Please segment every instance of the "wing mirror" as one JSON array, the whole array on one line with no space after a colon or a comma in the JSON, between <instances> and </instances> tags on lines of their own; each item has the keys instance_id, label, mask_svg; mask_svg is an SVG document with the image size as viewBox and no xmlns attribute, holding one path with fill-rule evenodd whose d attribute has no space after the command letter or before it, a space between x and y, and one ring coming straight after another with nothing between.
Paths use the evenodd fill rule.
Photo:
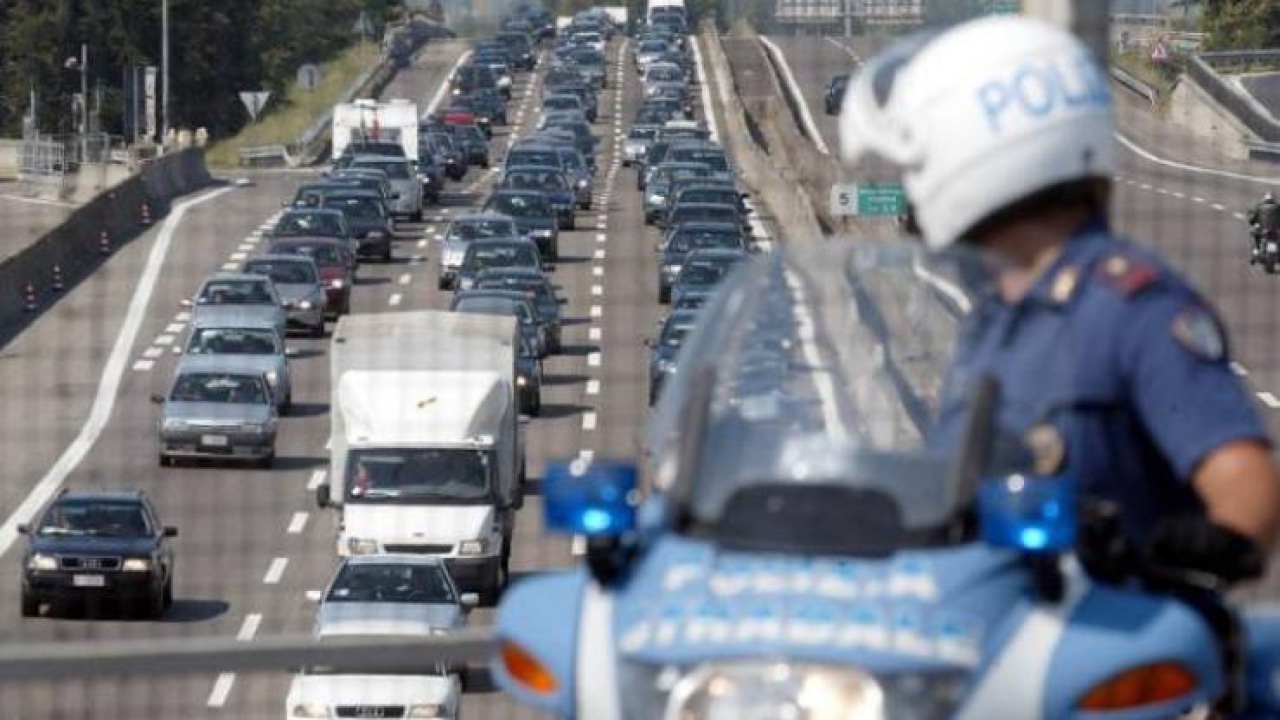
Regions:
<instances>
[{"instance_id":1,"label":"wing mirror","mask_svg":"<svg viewBox=\"0 0 1280 720\"><path fill-rule=\"evenodd\" d=\"M165 397L160 394L152 394L149 399L151 403L158 405L163 405L165 402Z\"/></svg>"},{"instance_id":2,"label":"wing mirror","mask_svg":"<svg viewBox=\"0 0 1280 720\"><path fill-rule=\"evenodd\" d=\"M163 529L163 536L169 538L177 537L179 533L177 528L173 526L165 526Z\"/></svg>"},{"instance_id":3,"label":"wing mirror","mask_svg":"<svg viewBox=\"0 0 1280 720\"><path fill-rule=\"evenodd\" d=\"M475 593L462 593L460 596L460 604L466 609L470 609L478 606L480 602L479 594Z\"/></svg>"}]
</instances>

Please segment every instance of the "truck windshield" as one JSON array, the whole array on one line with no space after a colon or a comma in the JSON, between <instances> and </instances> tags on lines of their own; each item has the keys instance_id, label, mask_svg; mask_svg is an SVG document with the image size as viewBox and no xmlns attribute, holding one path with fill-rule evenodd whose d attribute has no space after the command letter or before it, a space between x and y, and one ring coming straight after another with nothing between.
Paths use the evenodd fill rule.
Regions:
<instances>
[{"instance_id":1,"label":"truck windshield","mask_svg":"<svg viewBox=\"0 0 1280 720\"><path fill-rule=\"evenodd\" d=\"M353 451L348 464L346 501L354 503L371 502L399 503L431 501L464 503L488 498L490 494L491 476L487 452L468 449L379 449Z\"/></svg>"}]
</instances>

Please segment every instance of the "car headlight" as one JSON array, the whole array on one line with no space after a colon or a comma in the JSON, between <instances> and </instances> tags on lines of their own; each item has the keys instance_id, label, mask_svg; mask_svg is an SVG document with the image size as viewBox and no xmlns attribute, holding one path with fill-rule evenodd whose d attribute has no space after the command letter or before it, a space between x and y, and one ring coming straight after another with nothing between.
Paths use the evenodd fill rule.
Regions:
<instances>
[{"instance_id":1,"label":"car headlight","mask_svg":"<svg viewBox=\"0 0 1280 720\"><path fill-rule=\"evenodd\" d=\"M577 180L577 187L580 189L586 189L588 186L588 182L585 178Z\"/></svg>"},{"instance_id":2,"label":"car headlight","mask_svg":"<svg viewBox=\"0 0 1280 720\"><path fill-rule=\"evenodd\" d=\"M662 270L663 274L673 276L678 275L681 269L681 265L677 264L670 264L662 266Z\"/></svg>"},{"instance_id":3,"label":"car headlight","mask_svg":"<svg viewBox=\"0 0 1280 720\"><path fill-rule=\"evenodd\" d=\"M458 554L465 556L476 556L481 555L487 552L489 547L489 541L485 539L461 541L458 546Z\"/></svg>"},{"instance_id":4,"label":"car headlight","mask_svg":"<svg viewBox=\"0 0 1280 720\"><path fill-rule=\"evenodd\" d=\"M459 284L460 288L464 290L468 290L474 288L474 278L467 277L460 279Z\"/></svg>"},{"instance_id":5,"label":"car headlight","mask_svg":"<svg viewBox=\"0 0 1280 720\"><path fill-rule=\"evenodd\" d=\"M548 228L549 229L540 229L534 230L532 234L536 237L547 238L553 237L554 231Z\"/></svg>"},{"instance_id":6,"label":"car headlight","mask_svg":"<svg viewBox=\"0 0 1280 720\"><path fill-rule=\"evenodd\" d=\"M333 289L341 289L345 286L345 282L342 278L337 278L329 281L329 287Z\"/></svg>"},{"instance_id":7,"label":"car headlight","mask_svg":"<svg viewBox=\"0 0 1280 720\"><path fill-rule=\"evenodd\" d=\"M307 299L304 299L297 302L297 308L303 310L308 310L312 309L313 305L312 301Z\"/></svg>"},{"instance_id":8,"label":"car headlight","mask_svg":"<svg viewBox=\"0 0 1280 720\"><path fill-rule=\"evenodd\" d=\"M444 709L441 705L435 704L417 704L409 706L406 718L436 718L441 717L444 713Z\"/></svg>"},{"instance_id":9,"label":"car headlight","mask_svg":"<svg viewBox=\"0 0 1280 720\"><path fill-rule=\"evenodd\" d=\"M518 375L516 381L518 387L526 387L528 384L528 379L523 375Z\"/></svg>"},{"instance_id":10,"label":"car headlight","mask_svg":"<svg viewBox=\"0 0 1280 720\"><path fill-rule=\"evenodd\" d=\"M266 373L266 377L268 382L273 388L277 386L279 381L279 376L277 371L272 370Z\"/></svg>"},{"instance_id":11,"label":"car headlight","mask_svg":"<svg viewBox=\"0 0 1280 720\"><path fill-rule=\"evenodd\" d=\"M123 572L149 572L151 569L151 560L146 558L128 558L123 561L121 568Z\"/></svg>"},{"instance_id":12,"label":"car headlight","mask_svg":"<svg viewBox=\"0 0 1280 720\"><path fill-rule=\"evenodd\" d=\"M329 718L329 711L326 706L314 703L302 703L294 706L291 710L291 715L300 718Z\"/></svg>"},{"instance_id":13,"label":"car headlight","mask_svg":"<svg viewBox=\"0 0 1280 720\"><path fill-rule=\"evenodd\" d=\"M362 555L375 554L379 551L377 541L370 539L348 538L347 543L348 552L353 555Z\"/></svg>"},{"instance_id":14,"label":"car headlight","mask_svg":"<svg viewBox=\"0 0 1280 720\"><path fill-rule=\"evenodd\" d=\"M664 203L665 196L657 194L651 194L648 199L650 203L655 205Z\"/></svg>"},{"instance_id":15,"label":"car headlight","mask_svg":"<svg viewBox=\"0 0 1280 720\"><path fill-rule=\"evenodd\" d=\"M657 368L661 374L670 374L675 372L677 367L676 361L674 359L662 358L657 361Z\"/></svg>"},{"instance_id":16,"label":"car headlight","mask_svg":"<svg viewBox=\"0 0 1280 720\"><path fill-rule=\"evenodd\" d=\"M28 568L35 570L50 571L58 569L58 562L56 558L52 556L39 554L35 554L28 560Z\"/></svg>"},{"instance_id":17,"label":"car headlight","mask_svg":"<svg viewBox=\"0 0 1280 720\"><path fill-rule=\"evenodd\" d=\"M885 693L875 678L855 668L777 663L748 662L712 663L699 667L676 682L671 691L664 717L694 719L757 717L792 718L796 720L879 720L885 717Z\"/></svg>"}]
</instances>

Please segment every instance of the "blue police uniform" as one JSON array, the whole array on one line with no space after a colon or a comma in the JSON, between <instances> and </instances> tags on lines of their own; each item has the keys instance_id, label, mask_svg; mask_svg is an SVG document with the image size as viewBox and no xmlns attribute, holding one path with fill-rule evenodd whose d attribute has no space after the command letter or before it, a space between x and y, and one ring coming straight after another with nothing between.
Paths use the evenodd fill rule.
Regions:
<instances>
[{"instance_id":1,"label":"blue police uniform","mask_svg":"<svg viewBox=\"0 0 1280 720\"><path fill-rule=\"evenodd\" d=\"M1247 391L1229 367L1225 334L1216 315L1183 279L1151 252L1112 235L1102 223L1092 223L1067 242L1061 254L1021 301L1011 305L993 297L980 302L965 323L945 386L937 438L953 448L965 419L975 380L992 373L1002 384L998 420L1001 431L1026 440L1043 474L1063 472L1076 479L1083 493L1120 504L1125 532L1135 539L1144 537L1162 517L1203 511L1189 480L1198 464L1215 449L1238 439L1270 442Z\"/></svg>"}]
</instances>

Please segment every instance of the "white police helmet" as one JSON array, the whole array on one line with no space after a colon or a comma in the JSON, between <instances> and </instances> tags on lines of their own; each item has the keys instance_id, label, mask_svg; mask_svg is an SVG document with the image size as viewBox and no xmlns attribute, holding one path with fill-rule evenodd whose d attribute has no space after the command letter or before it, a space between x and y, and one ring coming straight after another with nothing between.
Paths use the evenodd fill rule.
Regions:
<instances>
[{"instance_id":1,"label":"white police helmet","mask_svg":"<svg viewBox=\"0 0 1280 720\"><path fill-rule=\"evenodd\" d=\"M868 154L876 154L904 168L904 185L927 244L934 249L946 248L984 219L1018 201L1062 183L1111 175L1114 164L1113 118L1106 74L1088 48L1068 32L1042 21L1018 16L1002 16L971 21L939 34L917 35L899 42L869 63L850 83L840 118L842 156L849 164Z\"/></svg>"}]
</instances>

